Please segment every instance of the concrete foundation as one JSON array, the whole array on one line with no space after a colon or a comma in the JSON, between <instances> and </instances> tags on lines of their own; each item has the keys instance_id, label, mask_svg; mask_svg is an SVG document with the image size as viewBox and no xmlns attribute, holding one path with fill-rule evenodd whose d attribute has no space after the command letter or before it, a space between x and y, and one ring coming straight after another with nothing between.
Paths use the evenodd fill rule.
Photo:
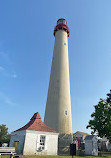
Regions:
<instances>
[{"instance_id":1,"label":"concrete foundation","mask_svg":"<svg viewBox=\"0 0 111 158\"><path fill-rule=\"evenodd\" d=\"M70 145L73 141L73 135L71 134L59 134L58 143L58 155L70 155Z\"/></svg>"}]
</instances>

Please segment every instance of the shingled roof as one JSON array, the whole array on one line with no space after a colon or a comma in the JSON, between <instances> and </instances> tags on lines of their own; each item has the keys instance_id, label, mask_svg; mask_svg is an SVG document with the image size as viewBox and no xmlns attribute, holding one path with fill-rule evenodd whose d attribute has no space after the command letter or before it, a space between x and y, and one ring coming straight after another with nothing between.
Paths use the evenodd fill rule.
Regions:
<instances>
[{"instance_id":1,"label":"shingled roof","mask_svg":"<svg viewBox=\"0 0 111 158\"><path fill-rule=\"evenodd\" d=\"M88 133L84 133L84 132L77 131L75 134L79 133L80 134L84 136L90 135Z\"/></svg>"},{"instance_id":2,"label":"shingled roof","mask_svg":"<svg viewBox=\"0 0 111 158\"><path fill-rule=\"evenodd\" d=\"M13 132L24 130L28 130L41 131L51 132L58 133L56 131L45 125L42 121L40 116L38 112L36 113L35 113L28 123L26 125L19 129Z\"/></svg>"}]
</instances>

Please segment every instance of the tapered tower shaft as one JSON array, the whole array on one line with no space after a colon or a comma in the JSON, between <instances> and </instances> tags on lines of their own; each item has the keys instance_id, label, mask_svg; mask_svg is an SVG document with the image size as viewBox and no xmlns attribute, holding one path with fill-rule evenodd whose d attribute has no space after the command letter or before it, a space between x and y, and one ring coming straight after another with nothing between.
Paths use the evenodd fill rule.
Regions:
<instances>
[{"instance_id":1,"label":"tapered tower shaft","mask_svg":"<svg viewBox=\"0 0 111 158\"><path fill-rule=\"evenodd\" d=\"M48 93L46 107L45 116L44 120L45 124L49 126L55 130L60 133L67 134L73 133L72 132L72 125L71 110L70 91L70 86L69 71L68 52L68 43L69 29L67 25L67 23L65 19L59 19L57 22L57 24L54 30L55 40L54 50L53 55L51 71L50 78Z\"/></svg>"}]
</instances>

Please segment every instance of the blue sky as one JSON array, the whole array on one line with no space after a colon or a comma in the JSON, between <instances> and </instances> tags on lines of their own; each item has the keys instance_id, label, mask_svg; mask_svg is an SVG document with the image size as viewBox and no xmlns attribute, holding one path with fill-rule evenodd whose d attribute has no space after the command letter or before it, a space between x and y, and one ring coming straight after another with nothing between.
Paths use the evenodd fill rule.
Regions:
<instances>
[{"instance_id":1,"label":"blue sky","mask_svg":"<svg viewBox=\"0 0 111 158\"><path fill-rule=\"evenodd\" d=\"M73 132L80 131L90 133L90 129L86 129L91 114L94 110L93 105L97 104L100 98L106 98L106 95L111 88L111 1L109 0L58 0L54 1L50 0L44 1L46 0L18 0L1 0L0 3L0 124L6 124L10 132L19 128L27 123L35 112L39 112L43 121L44 117L50 73L54 42L53 30L57 20L62 17L66 19L70 28L69 47L69 56L70 78L72 114Z\"/></svg>"}]
</instances>

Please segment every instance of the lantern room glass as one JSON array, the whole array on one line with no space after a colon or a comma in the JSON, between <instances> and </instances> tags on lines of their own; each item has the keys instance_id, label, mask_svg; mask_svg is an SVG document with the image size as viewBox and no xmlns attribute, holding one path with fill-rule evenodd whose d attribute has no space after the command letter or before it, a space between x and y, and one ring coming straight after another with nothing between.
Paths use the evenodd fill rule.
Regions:
<instances>
[{"instance_id":1,"label":"lantern room glass","mask_svg":"<svg viewBox=\"0 0 111 158\"><path fill-rule=\"evenodd\" d=\"M64 19L59 19L57 23L58 24L62 23L63 24L67 25L67 21Z\"/></svg>"}]
</instances>

